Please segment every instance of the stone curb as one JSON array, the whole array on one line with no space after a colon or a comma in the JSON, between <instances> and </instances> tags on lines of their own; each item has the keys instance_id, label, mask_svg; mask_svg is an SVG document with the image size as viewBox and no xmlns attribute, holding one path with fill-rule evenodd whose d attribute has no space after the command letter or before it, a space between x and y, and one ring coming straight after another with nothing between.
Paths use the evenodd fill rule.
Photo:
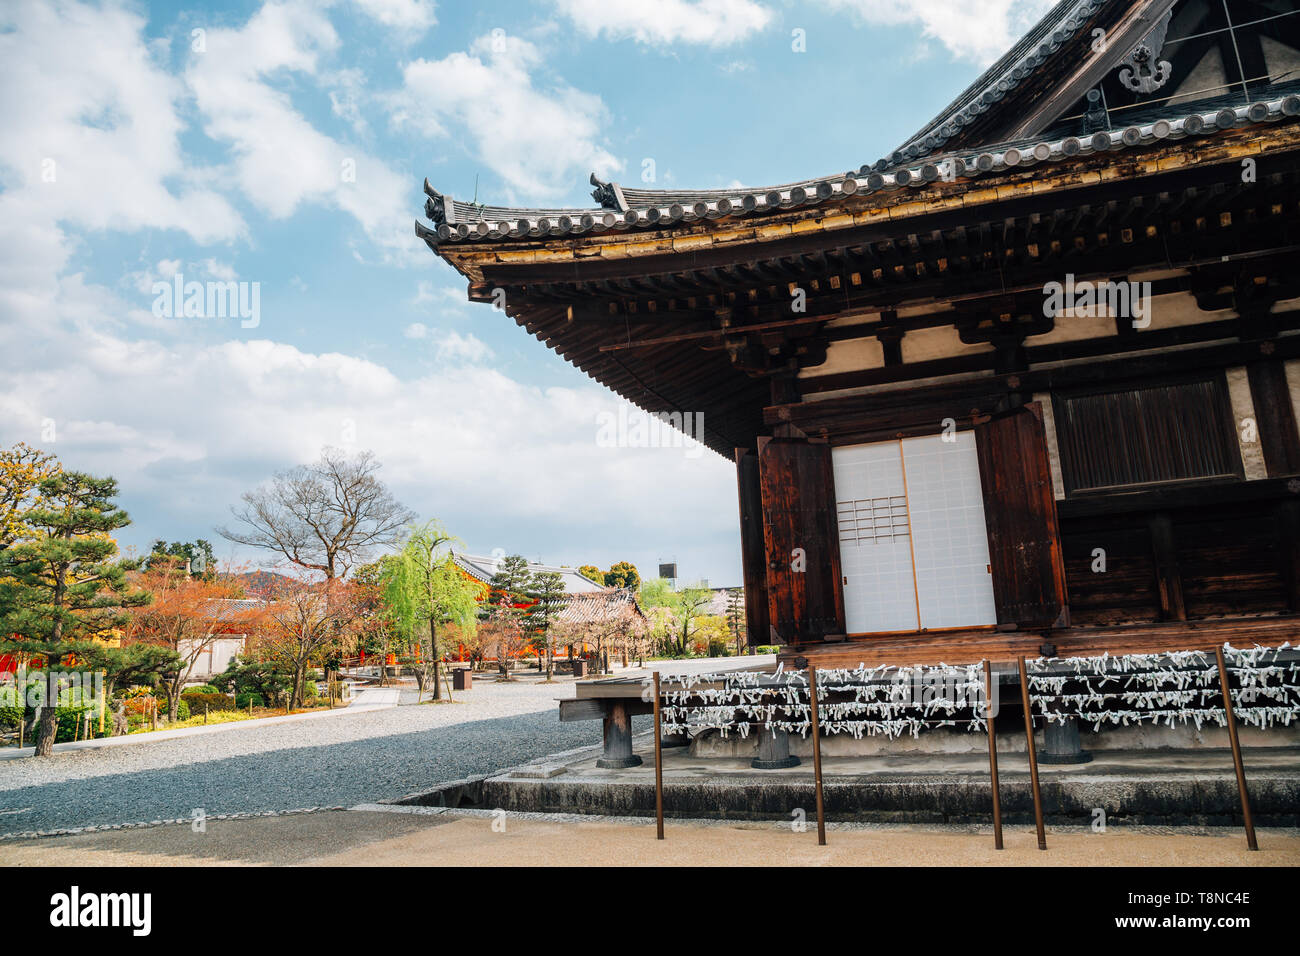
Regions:
<instances>
[{"instance_id":1,"label":"stone curb","mask_svg":"<svg viewBox=\"0 0 1300 956\"><path fill-rule=\"evenodd\" d=\"M114 824L105 824L35 831L25 831L0 834L0 841L40 838L102 832L152 828L164 826L189 825L195 822L193 817ZM217 821L238 820L348 810L343 806L286 809L278 811L249 811L226 814L206 815L203 819L207 821Z\"/></svg>"}]
</instances>

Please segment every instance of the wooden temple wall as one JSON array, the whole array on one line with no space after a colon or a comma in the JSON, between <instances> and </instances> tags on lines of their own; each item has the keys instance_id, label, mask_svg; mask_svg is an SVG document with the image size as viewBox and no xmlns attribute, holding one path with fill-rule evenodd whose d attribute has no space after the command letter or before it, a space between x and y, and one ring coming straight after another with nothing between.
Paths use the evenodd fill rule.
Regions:
<instances>
[{"instance_id":1,"label":"wooden temple wall","mask_svg":"<svg viewBox=\"0 0 1300 956\"><path fill-rule=\"evenodd\" d=\"M1222 364L1171 374L1172 414L1191 434L1224 432L1221 443L1186 449L1179 435L1162 437L1152 455L1205 456L1207 473L1225 472L1213 479L1080 491L1090 463L1072 462L1059 434L1064 398L1078 397L1078 387L1036 388L1018 398L996 390L980 396L978 381L898 391L897 406L877 391L856 411L853 397L783 406L777 433L802 436L805 464L791 469L788 455L773 469L758 455L767 569L747 559L746 586L761 575L770 600L761 643L773 643L774 633L787 645L784 656L836 663L974 659L992 653L1037 655L1045 644L1062 653L1095 653L1212 645L1220 640L1293 640L1300 633L1300 528L1300 365L1291 341L1282 345L1283 356L1240 361L1243 350L1224 348ZM824 483L832 448L931 431L939 413L957 394L969 411L960 424L977 435L998 622L996 627L857 633L845 626L835 489ZM1162 386L1135 365L1131 376L1084 388L1084 409L1091 391L1104 403L1114 394ZM836 587L785 571L783 566L794 546L804 548L809 564L836 570ZM1026 427L998 428L997 422L1018 410L1035 410ZM1060 607L1052 605L1053 577L1062 578ZM1096 447L1116 439L1103 432L1086 437ZM756 554L758 543L749 535L745 551ZM814 513L820 508L832 521L819 524Z\"/></svg>"}]
</instances>

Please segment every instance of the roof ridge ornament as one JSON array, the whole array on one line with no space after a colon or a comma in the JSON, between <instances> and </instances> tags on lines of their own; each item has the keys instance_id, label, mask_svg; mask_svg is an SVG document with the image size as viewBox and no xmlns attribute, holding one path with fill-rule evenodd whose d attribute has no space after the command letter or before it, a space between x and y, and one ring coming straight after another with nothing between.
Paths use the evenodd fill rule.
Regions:
<instances>
[{"instance_id":1,"label":"roof ridge ornament","mask_svg":"<svg viewBox=\"0 0 1300 956\"><path fill-rule=\"evenodd\" d=\"M618 184L612 181L607 182L599 179L594 171L590 174L589 181L594 188L591 194L593 198L601 207L626 212L629 207Z\"/></svg>"},{"instance_id":2,"label":"roof ridge ornament","mask_svg":"<svg viewBox=\"0 0 1300 956\"><path fill-rule=\"evenodd\" d=\"M1170 61L1158 59L1164 45L1173 11L1172 6L1157 23L1150 33L1122 60L1118 78L1119 82L1130 91L1141 94L1149 94L1163 87L1170 77L1172 68Z\"/></svg>"},{"instance_id":3,"label":"roof ridge ornament","mask_svg":"<svg viewBox=\"0 0 1300 956\"><path fill-rule=\"evenodd\" d=\"M450 195L441 194L432 187L426 176L423 187L427 197L425 208L426 217L436 225L455 222L454 204Z\"/></svg>"}]
</instances>

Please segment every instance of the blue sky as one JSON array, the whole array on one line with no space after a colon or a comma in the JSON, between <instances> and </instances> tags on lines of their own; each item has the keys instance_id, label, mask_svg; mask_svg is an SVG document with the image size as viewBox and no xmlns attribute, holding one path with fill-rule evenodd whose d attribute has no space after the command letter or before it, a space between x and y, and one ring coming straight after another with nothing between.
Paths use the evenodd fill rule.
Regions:
<instances>
[{"instance_id":1,"label":"blue sky","mask_svg":"<svg viewBox=\"0 0 1300 956\"><path fill-rule=\"evenodd\" d=\"M510 551L560 564L677 561L685 578L740 582L733 467L716 455L669 448L605 448L597 442L599 415L616 413L620 402L490 308L466 304L463 281L413 237L412 221L423 212L422 178L459 197L504 204L589 206L589 172L640 185L649 159L659 187L759 186L848 170L876 159L922 126L1051 4L1045 0L917 0L910 4L872 0L542 0L533 3L400 0L212 3L43 2L0 7L0 376L0 444L22 440L56 452L68 467L116 476L134 522L120 541L140 549L151 539L213 538L240 494L281 469L314 458L323 445L375 450L396 493L424 517L438 517L474 552ZM256 328L229 318L155 316L154 283L185 280L257 283L261 304ZM221 557L251 558L218 541Z\"/></svg>"}]
</instances>

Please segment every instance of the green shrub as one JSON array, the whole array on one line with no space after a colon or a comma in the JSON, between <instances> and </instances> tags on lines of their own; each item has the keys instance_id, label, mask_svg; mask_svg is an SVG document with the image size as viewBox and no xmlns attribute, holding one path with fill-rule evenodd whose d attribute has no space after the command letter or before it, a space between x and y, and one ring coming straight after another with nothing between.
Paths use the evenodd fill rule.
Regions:
<instances>
[{"instance_id":1,"label":"green shrub","mask_svg":"<svg viewBox=\"0 0 1300 956\"><path fill-rule=\"evenodd\" d=\"M177 710L177 721L183 721L189 719L191 712L190 706L188 701L183 695L182 698L178 703Z\"/></svg>"},{"instance_id":2,"label":"green shrub","mask_svg":"<svg viewBox=\"0 0 1300 956\"><path fill-rule=\"evenodd\" d=\"M756 647L755 648L755 653L759 655L780 653L780 645L761 645Z\"/></svg>"},{"instance_id":3,"label":"green shrub","mask_svg":"<svg viewBox=\"0 0 1300 956\"><path fill-rule=\"evenodd\" d=\"M221 693L184 694L184 702L188 703L190 714L196 716L204 713L205 704L209 711L217 711L234 710L235 704L231 698Z\"/></svg>"},{"instance_id":4,"label":"green shrub","mask_svg":"<svg viewBox=\"0 0 1300 956\"><path fill-rule=\"evenodd\" d=\"M86 729L84 723L85 715L89 713L92 717L90 736L96 736L98 732L97 709L90 705L69 705L56 708L57 718L57 732L55 738L56 742L72 741L74 737L81 740L85 735Z\"/></svg>"},{"instance_id":5,"label":"green shrub","mask_svg":"<svg viewBox=\"0 0 1300 956\"><path fill-rule=\"evenodd\" d=\"M197 685L184 688L181 693L183 697L193 694L211 694L220 693L219 689L211 684L205 684L201 685Z\"/></svg>"},{"instance_id":6,"label":"green shrub","mask_svg":"<svg viewBox=\"0 0 1300 956\"><path fill-rule=\"evenodd\" d=\"M238 709L247 709L251 702L254 707L264 707L265 704L261 694L255 693L241 693L236 696L236 705Z\"/></svg>"},{"instance_id":7,"label":"green shrub","mask_svg":"<svg viewBox=\"0 0 1300 956\"><path fill-rule=\"evenodd\" d=\"M319 689L317 685L314 681L304 681L304 699L309 700L315 699L319 697Z\"/></svg>"}]
</instances>

